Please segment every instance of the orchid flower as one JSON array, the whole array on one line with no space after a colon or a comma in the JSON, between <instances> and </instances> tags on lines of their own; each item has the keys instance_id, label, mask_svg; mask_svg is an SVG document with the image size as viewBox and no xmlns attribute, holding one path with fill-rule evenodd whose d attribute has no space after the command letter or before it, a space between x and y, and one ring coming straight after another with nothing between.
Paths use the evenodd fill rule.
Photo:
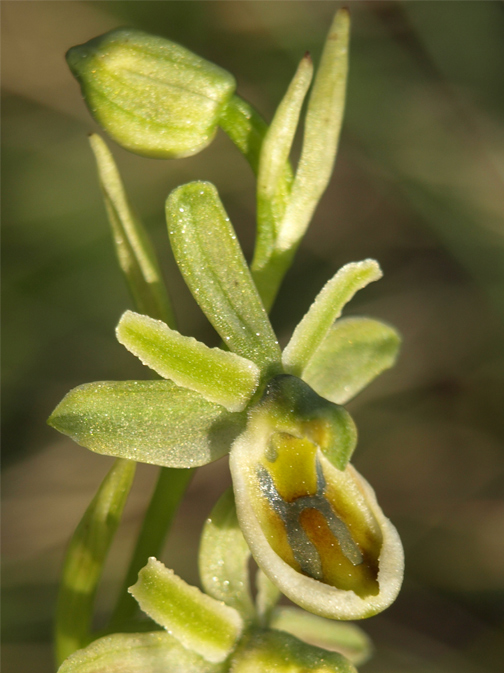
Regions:
<instances>
[{"instance_id":1,"label":"orchid flower","mask_svg":"<svg viewBox=\"0 0 504 673\"><path fill-rule=\"evenodd\" d=\"M90 383L70 391L53 413L49 424L97 453L170 467L187 468L206 464L229 453L238 520L255 560L272 582L294 602L312 612L335 619L357 619L378 613L392 603L400 588L403 570L402 547L395 528L381 511L371 487L349 463L357 439L355 425L343 405L377 374L393 363L399 342L396 332L385 324L363 318L339 319L342 309L357 291L381 276L379 265L372 259L346 265L325 285L281 352L233 229L213 184L195 181L175 189L167 199L166 212L170 240L177 263L192 294L228 348L211 348L168 327L161 321L128 310L122 315L116 330L118 341L165 380Z\"/></svg>"}]
</instances>

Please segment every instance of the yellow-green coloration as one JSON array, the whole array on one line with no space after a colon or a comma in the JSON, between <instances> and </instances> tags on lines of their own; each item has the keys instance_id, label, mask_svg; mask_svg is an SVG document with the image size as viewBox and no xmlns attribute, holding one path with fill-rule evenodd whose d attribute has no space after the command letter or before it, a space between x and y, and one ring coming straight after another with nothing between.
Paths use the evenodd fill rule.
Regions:
<instances>
[{"instance_id":1,"label":"yellow-green coloration","mask_svg":"<svg viewBox=\"0 0 504 673\"><path fill-rule=\"evenodd\" d=\"M176 384L202 394L208 401L222 405L230 411L242 411L258 386L260 371L254 363L232 353L215 348L210 348L193 338L184 336L161 321L129 311L125 311L116 329L117 339L146 365L165 378L173 380Z\"/></svg>"},{"instance_id":2,"label":"yellow-green coloration","mask_svg":"<svg viewBox=\"0 0 504 673\"><path fill-rule=\"evenodd\" d=\"M276 428L278 432L285 432L297 438L306 438L318 446L330 462L339 469L344 469L347 464L356 445L357 433L353 420L344 408L322 398L305 382L294 376L282 374L270 380L259 404L262 412L268 415L272 427Z\"/></svg>"},{"instance_id":3,"label":"yellow-green coloration","mask_svg":"<svg viewBox=\"0 0 504 673\"><path fill-rule=\"evenodd\" d=\"M243 623L238 612L205 594L195 587L189 585L154 558L150 558L147 566L140 571L138 582L129 590L138 602L143 611L165 628L185 647L196 652L211 662L220 662L226 658L234 646L242 631Z\"/></svg>"},{"instance_id":4,"label":"yellow-green coloration","mask_svg":"<svg viewBox=\"0 0 504 673\"><path fill-rule=\"evenodd\" d=\"M315 495L317 488L317 477L315 467L315 456L317 448L313 443L306 439L300 439L286 433L276 433L272 435L262 463L273 479L276 488L285 502L292 502L298 498L307 495Z\"/></svg>"},{"instance_id":5,"label":"yellow-green coloration","mask_svg":"<svg viewBox=\"0 0 504 673\"><path fill-rule=\"evenodd\" d=\"M256 673L260 671L268 671L268 673L357 673L355 668L345 657L338 653L325 650L304 643L288 633L272 630L265 630L252 633L248 639L244 641L233 658L232 673Z\"/></svg>"},{"instance_id":6,"label":"yellow-green coloration","mask_svg":"<svg viewBox=\"0 0 504 673\"><path fill-rule=\"evenodd\" d=\"M235 90L235 80L231 74L171 41L132 29L118 29L69 50L66 57L71 70L80 83L85 100L95 118L110 135L125 148L140 154L161 158L174 158L192 155L208 145L216 133L219 116Z\"/></svg>"},{"instance_id":7,"label":"yellow-green coloration","mask_svg":"<svg viewBox=\"0 0 504 673\"><path fill-rule=\"evenodd\" d=\"M379 594L378 563L383 540L378 525L360 496L357 507L338 485L338 470L330 465L314 443L305 438L298 438L284 432L272 434L256 470L257 475L254 501L257 505L257 514L264 532L273 550L287 563L297 571L342 590L352 590L362 598ZM367 514L361 513L363 505Z\"/></svg>"}]
</instances>

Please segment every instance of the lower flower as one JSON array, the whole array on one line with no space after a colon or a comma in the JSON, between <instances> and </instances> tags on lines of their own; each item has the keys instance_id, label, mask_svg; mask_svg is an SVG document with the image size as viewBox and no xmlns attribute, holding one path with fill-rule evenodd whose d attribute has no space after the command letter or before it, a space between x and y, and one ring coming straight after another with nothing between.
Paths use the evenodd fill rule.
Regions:
<instances>
[{"instance_id":1,"label":"lower flower","mask_svg":"<svg viewBox=\"0 0 504 673\"><path fill-rule=\"evenodd\" d=\"M281 591L295 603L314 613L334 619L356 619L368 617L383 610L395 600L402 582L404 562L402 546L396 529L384 515L369 484L349 463L341 470L333 464L338 461L331 443L330 420L326 401L322 400L322 412L317 419L316 402L318 396L303 382L293 377L280 377L280 381L273 380L262 401L250 411L247 429L234 443L230 456L238 519L246 540L257 563ZM299 411L302 405L310 408L309 419ZM291 398L290 409L285 396L286 386ZM336 414L341 413L339 407L333 405Z\"/></svg>"}]
</instances>

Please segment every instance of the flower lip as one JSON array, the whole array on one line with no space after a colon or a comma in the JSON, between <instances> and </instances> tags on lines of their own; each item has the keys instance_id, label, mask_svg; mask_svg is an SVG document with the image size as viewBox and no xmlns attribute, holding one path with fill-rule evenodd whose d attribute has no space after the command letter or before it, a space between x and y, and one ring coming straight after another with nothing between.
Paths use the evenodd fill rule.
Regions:
<instances>
[{"instance_id":1,"label":"flower lip","mask_svg":"<svg viewBox=\"0 0 504 673\"><path fill-rule=\"evenodd\" d=\"M343 470L336 467L313 440L304 433L302 420L295 429L293 412L300 409L300 404L273 404L275 388L287 383L285 379L268 386L261 402L250 410L247 429L236 441L231 449L230 460L238 516L243 533L257 563L286 596L309 611L334 619L354 619L368 617L388 607L396 597L402 581L403 569L403 551L397 531L380 509L373 491L361 475L350 465Z\"/></svg>"}]
</instances>

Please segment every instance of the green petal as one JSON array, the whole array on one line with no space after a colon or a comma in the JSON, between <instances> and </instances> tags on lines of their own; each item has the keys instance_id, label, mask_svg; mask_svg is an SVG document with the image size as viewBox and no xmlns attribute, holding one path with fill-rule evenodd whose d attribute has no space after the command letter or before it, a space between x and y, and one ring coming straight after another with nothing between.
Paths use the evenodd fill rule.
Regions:
<instances>
[{"instance_id":1,"label":"green petal","mask_svg":"<svg viewBox=\"0 0 504 673\"><path fill-rule=\"evenodd\" d=\"M174 327L174 317L169 297L164 284L154 249L143 225L133 211L129 203L118 171L113 158L104 141L97 134L91 134L90 143L96 159L99 177L108 216L112 231L119 264L126 278L135 305L141 312L162 320Z\"/></svg>"},{"instance_id":2,"label":"green petal","mask_svg":"<svg viewBox=\"0 0 504 673\"><path fill-rule=\"evenodd\" d=\"M354 666L340 654L309 645L284 632L271 630L266 630L252 635L246 643L241 647L233 658L230 673L256 673L260 672L281 673L356 673Z\"/></svg>"},{"instance_id":3,"label":"green petal","mask_svg":"<svg viewBox=\"0 0 504 673\"><path fill-rule=\"evenodd\" d=\"M197 588L189 585L153 557L151 557L146 567L140 571L137 583L129 589L144 612L161 625L185 647L196 652L209 661L217 663L227 658L241 634L243 623L238 612L202 592Z\"/></svg>"},{"instance_id":4,"label":"green petal","mask_svg":"<svg viewBox=\"0 0 504 673\"><path fill-rule=\"evenodd\" d=\"M303 372L303 379L320 395L337 404L345 404L354 397L382 372L394 365L400 348L400 337L396 330L386 324L369 318L353 317L336 321Z\"/></svg>"},{"instance_id":5,"label":"green petal","mask_svg":"<svg viewBox=\"0 0 504 673\"><path fill-rule=\"evenodd\" d=\"M170 194L166 204L166 213L170 239L175 258L194 297L229 349L235 353L254 362L264 371L279 370L280 350L267 315L262 305L236 236L214 186L205 182L194 182L179 187Z\"/></svg>"},{"instance_id":6,"label":"green petal","mask_svg":"<svg viewBox=\"0 0 504 673\"><path fill-rule=\"evenodd\" d=\"M125 381L121 382L100 382L82 385L69 392L55 410L48 421L51 426L95 452L168 467L187 468L206 464L228 453L231 442L241 431L245 422L244 415L226 411L222 406L209 403L199 394L177 386L170 381Z\"/></svg>"},{"instance_id":7,"label":"green petal","mask_svg":"<svg viewBox=\"0 0 504 673\"><path fill-rule=\"evenodd\" d=\"M255 364L233 353L226 352L217 348L210 348L193 338L181 335L178 331L170 329L165 323L131 311L126 311L121 318L116 330L117 339L132 353L161 376L202 395L207 401L224 406L230 411L242 411L252 396L259 383L260 372Z\"/></svg>"},{"instance_id":8,"label":"green petal","mask_svg":"<svg viewBox=\"0 0 504 673\"><path fill-rule=\"evenodd\" d=\"M371 640L363 630L354 624L344 623L326 619L293 607L280 607L275 610L270 623L271 628L287 632L308 643L332 651L339 652L349 659L353 664L358 665L365 663L371 656L373 648Z\"/></svg>"},{"instance_id":9,"label":"green petal","mask_svg":"<svg viewBox=\"0 0 504 673\"><path fill-rule=\"evenodd\" d=\"M61 584L56 611L55 637L56 655L59 662L89 641L92 625L94 600L98 584L109 549L120 521L133 480L137 463L127 460L116 460L109 471L74 532L65 555Z\"/></svg>"},{"instance_id":10,"label":"green petal","mask_svg":"<svg viewBox=\"0 0 504 673\"><path fill-rule=\"evenodd\" d=\"M350 23L348 10L342 8L336 14L328 35L309 101L305 124L302 152L291 192L291 197L281 224L277 244L279 250L288 250L297 244L303 236L321 196L326 188L331 176L336 154L341 127L345 102L346 82L348 66L348 47Z\"/></svg>"},{"instance_id":11,"label":"green petal","mask_svg":"<svg viewBox=\"0 0 504 673\"><path fill-rule=\"evenodd\" d=\"M199 554L199 571L202 584L206 593L216 599L223 602L239 611L245 619L250 619L254 616L255 612L250 593L248 563L250 556L250 551L243 537L237 519L233 493L232 489L228 489L221 497L213 509L204 526L201 538Z\"/></svg>"},{"instance_id":12,"label":"green petal","mask_svg":"<svg viewBox=\"0 0 504 673\"><path fill-rule=\"evenodd\" d=\"M57 673L224 673L226 666L219 664L212 664L197 654L183 647L174 637L163 631L149 633L115 634L98 639L87 647L78 651L67 659L59 669Z\"/></svg>"},{"instance_id":13,"label":"green petal","mask_svg":"<svg viewBox=\"0 0 504 673\"><path fill-rule=\"evenodd\" d=\"M174 158L192 155L207 146L215 135L220 114L235 89L235 81L232 75L171 41L136 30L120 28L70 49L66 56L70 69L79 82L87 105L98 122L123 147L139 154L161 158Z\"/></svg>"},{"instance_id":14,"label":"green petal","mask_svg":"<svg viewBox=\"0 0 504 673\"><path fill-rule=\"evenodd\" d=\"M363 288L370 283L381 278L382 273L377 262L373 260L363 260L365 261L348 264L341 268L335 275L322 289L306 314L296 328L291 339L283 353L282 360L286 372L302 378L305 369L328 333L333 323L339 316L343 308L350 300L358 290Z\"/></svg>"}]
</instances>

